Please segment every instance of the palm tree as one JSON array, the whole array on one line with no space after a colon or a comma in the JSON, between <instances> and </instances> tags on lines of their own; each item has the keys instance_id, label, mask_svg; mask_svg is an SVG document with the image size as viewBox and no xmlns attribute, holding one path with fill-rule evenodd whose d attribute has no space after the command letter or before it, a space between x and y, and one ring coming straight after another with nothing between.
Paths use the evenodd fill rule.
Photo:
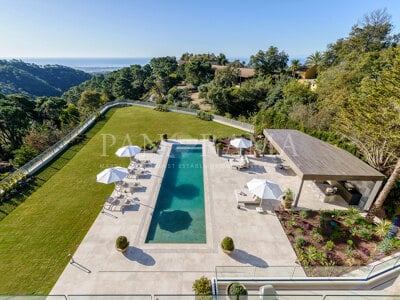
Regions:
<instances>
[{"instance_id":1,"label":"palm tree","mask_svg":"<svg viewBox=\"0 0 400 300\"><path fill-rule=\"evenodd\" d=\"M322 60L323 60L323 56L321 52L317 51L309 56L308 56L305 64L308 66L312 67L312 66L321 64Z\"/></svg>"},{"instance_id":2,"label":"palm tree","mask_svg":"<svg viewBox=\"0 0 400 300\"><path fill-rule=\"evenodd\" d=\"M300 65L300 61L297 59L293 59L295 60L291 60L291 64L290 69L292 73L292 76L295 77L295 72L299 69Z\"/></svg>"}]
</instances>

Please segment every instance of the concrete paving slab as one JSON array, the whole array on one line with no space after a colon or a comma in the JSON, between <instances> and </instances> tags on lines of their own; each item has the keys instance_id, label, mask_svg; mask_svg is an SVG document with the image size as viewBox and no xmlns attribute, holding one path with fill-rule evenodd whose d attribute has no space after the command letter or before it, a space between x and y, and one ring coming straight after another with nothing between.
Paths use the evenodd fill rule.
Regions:
<instances>
[{"instance_id":1,"label":"concrete paving slab","mask_svg":"<svg viewBox=\"0 0 400 300\"><path fill-rule=\"evenodd\" d=\"M158 153L139 153L136 158L152 161L152 167L148 169L150 175L139 180L143 189L133 193L141 202L133 208L127 206L122 210L100 212L81 244L73 255L74 264L68 264L53 288L50 294L157 294L192 293L192 282L203 275L215 278L215 266L295 266L296 256L277 218L273 213L273 209L279 205L279 201L271 200L263 201L262 206L267 212L263 214L257 213L254 205L245 205L238 210L234 190L243 188L245 184L253 178L265 178L278 183L283 191L289 187L296 192L300 184L300 179L289 170L280 170L272 157L256 158L250 156L251 168L239 170L232 169L228 161L229 156L218 157L212 143L206 140L180 140L179 143L201 143L203 147L203 163L207 242L203 244L151 244L145 243L146 236L156 202L171 146L174 141L163 142ZM336 209L344 207L320 201L311 183L305 185L298 205L303 208L314 209ZM234 239L236 250L232 256L225 255L220 248L220 241L226 236L230 236ZM128 252L123 254L115 250L115 241L118 235L126 235L131 243Z\"/></svg>"}]
</instances>

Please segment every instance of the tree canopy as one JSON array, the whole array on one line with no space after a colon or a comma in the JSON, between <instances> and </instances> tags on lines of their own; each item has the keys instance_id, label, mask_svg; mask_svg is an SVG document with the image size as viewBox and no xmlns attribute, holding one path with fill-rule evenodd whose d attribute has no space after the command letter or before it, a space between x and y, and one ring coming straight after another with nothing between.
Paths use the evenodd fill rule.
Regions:
<instances>
[{"instance_id":1,"label":"tree canopy","mask_svg":"<svg viewBox=\"0 0 400 300\"><path fill-rule=\"evenodd\" d=\"M286 70L289 57L283 50L279 52L278 47L270 46L266 52L259 50L257 54L251 56L250 59L249 66L254 67L256 75L271 75L275 73L280 73Z\"/></svg>"},{"instance_id":2,"label":"tree canopy","mask_svg":"<svg viewBox=\"0 0 400 300\"><path fill-rule=\"evenodd\" d=\"M7 95L17 93L21 93L31 97L44 96L59 96L70 88L79 84L91 78L91 75L84 72L67 67L58 65L51 65L39 66L35 64L26 63L20 60L0 60L0 93Z\"/></svg>"}]
</instances>

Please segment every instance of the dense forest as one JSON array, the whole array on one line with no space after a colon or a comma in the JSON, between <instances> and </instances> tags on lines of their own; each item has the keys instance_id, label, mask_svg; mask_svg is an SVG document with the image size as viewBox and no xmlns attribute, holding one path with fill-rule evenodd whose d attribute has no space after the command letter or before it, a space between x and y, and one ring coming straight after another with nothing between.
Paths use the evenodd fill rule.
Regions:
<instances>
[{"instance_id":1,"label":"dense forest","mask_svg":"<svg viewBox=\"0 0 400 300\"><path fill-rule=\"evenodd\" d=\"M90 79L90 75L84 72L67 67L58 65L51 65L39 66L35 64L26 63L20 60L0 60L0 93L5 95L18 93L27 95L31 97L44 96L59 96L70 88Z\"/></svg>"},{"instance_id":2,"label":"dense forest","mask_svg":"<svg viewBox=\"0 0 400 300\"><path fill-rule=\"evenodd\" d=\"M153 101L161 105L183 106L197 109L207 107L213 113L255 124L256 134L260 134L263 128L295 128L347 149L390 177L388 193L398 179L400 172L400 57L399 34L394 34L390 17L385 10L376 10L365 16L352 27L348 35L328 45L326 51L310 54L304 66L297 59L290 62L288 54L276 47L271 46L252 55L247 66L241 61L229 61L224 54L198 54L184 53L178 61L175 57L154 57L147 66L133 65L105 75L99 75L71 88L59 97L39 97L35 99L20 95L0 96L0 155L3 160L13 159L15 166L20 165L53 143L104 103L118 99L127 99ZM315 70L313 79L301 79L302 70ZM254 75L244 77L245 68L251 69ZM53 84L58 81L54 79L46 82ZM399 194L393 198L399 199Z\"/></svg>"}]
</instances>

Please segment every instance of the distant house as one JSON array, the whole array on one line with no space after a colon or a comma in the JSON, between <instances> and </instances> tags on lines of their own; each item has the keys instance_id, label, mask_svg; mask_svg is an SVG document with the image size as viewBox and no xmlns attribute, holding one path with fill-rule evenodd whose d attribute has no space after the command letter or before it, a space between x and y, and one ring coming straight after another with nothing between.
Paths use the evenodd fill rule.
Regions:
<instances>
[{"instance_id":1,"label":"distant house","mask_svg":"<svg viewBox=\"0 0 400 300\"><path fill-rule=\"evenodd\" d=\"M311 90L315 90L316 88L316 78L318 74L317 70L318 66L319 65L315 65L311 67L303 66L296 71L295 73L297 78L298 78L298 82L309 84Z\"/></svg>"},{"instance_id":2,"label":"distant house","mask_svg":"<svg viewBox=\"0 0 400 300\"><path fill-rule=\"evenodd\" d=\"M239 72L240 80L242 83L243 81L248 79L254 77L255 73L254 69L252 68L247 68L241 67L243 68L239 68ZM216 65L212 65L212 68L215 70L222 69L226 68L226 66Z\"/></svg>"},{"instance_id":3,"label":"distant house","mask_svg":"<svg viewBox=\"0 0 400 300\"><path fill-rule=\"evenodd\" d=\"M316 79L317 75L317 71L318 65L315 65L311 67L304 66L300 67L295 73L298 79Z\"/></svg>"}]
</instances>

